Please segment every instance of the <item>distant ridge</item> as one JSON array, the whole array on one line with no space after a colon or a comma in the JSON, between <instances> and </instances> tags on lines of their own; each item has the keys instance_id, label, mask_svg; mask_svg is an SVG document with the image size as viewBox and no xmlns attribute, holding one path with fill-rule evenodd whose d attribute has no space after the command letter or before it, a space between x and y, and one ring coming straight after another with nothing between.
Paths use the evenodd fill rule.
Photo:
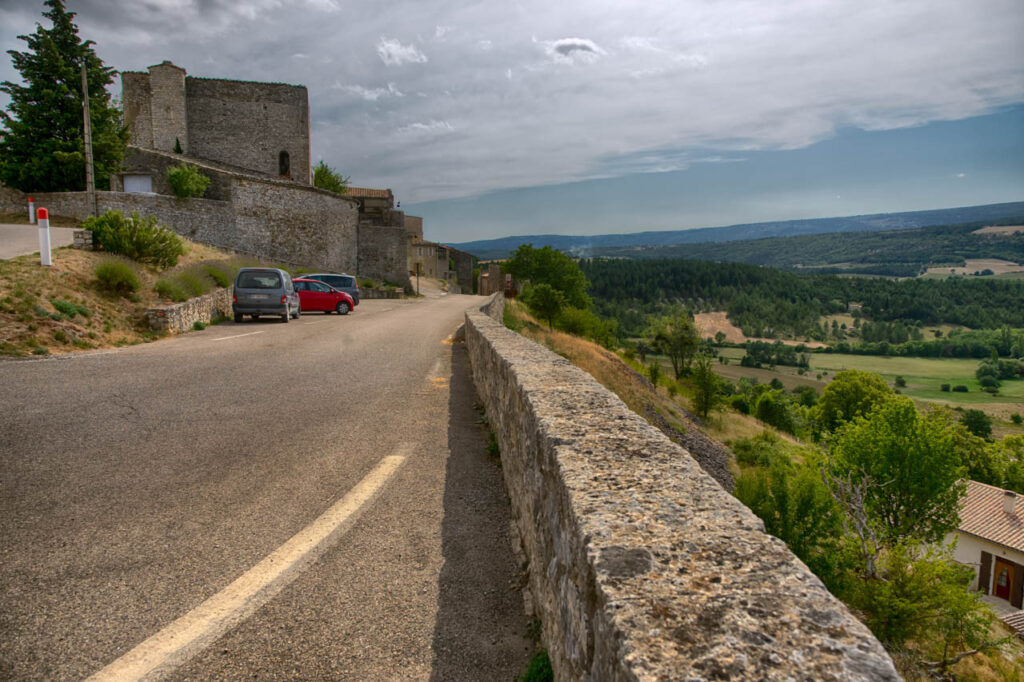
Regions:
<instances>
[{"instance_id":1,"label":"distant ridge","mask_svg":"<svg viewBox=\"0 0 1024 682\"><path fill-rule=\"evenodd\" d=\"M587 255L588 250L609 247L661 246L745 240L840 232L865 232L895 230L981 221L992 221L1024 216L1024 201L986 205L896 213L889 213L842 217L740 224L730 226L586 236L552 235L531 235L465 242L451 245L485 259L504 258L521 244L530 243L535 247L551 246L559 250Z\"/></svg>"}]
</instances>

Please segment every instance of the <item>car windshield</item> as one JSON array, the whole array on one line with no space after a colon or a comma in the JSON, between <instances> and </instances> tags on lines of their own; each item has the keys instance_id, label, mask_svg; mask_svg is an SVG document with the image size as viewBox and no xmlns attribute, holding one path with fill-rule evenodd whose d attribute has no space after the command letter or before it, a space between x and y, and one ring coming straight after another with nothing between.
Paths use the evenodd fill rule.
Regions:
<instances>
[{"instance_id":1,"label":"car windshield","mask_svg":"<svg viewBox=\"0 0 1024 682\"><path fill-rule=\"evenodd\" d=\"M271 289L282 288L281 279L279 274L275 272L262 272L253 271L240 273L237 282L237 287L245 289Z\"/></svg>"}]
</instances>

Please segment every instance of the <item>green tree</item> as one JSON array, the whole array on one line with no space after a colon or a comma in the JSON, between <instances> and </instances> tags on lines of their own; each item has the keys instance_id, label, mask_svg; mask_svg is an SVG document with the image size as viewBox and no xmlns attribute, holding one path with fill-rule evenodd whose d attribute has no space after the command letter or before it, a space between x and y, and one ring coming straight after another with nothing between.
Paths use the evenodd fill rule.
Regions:
<instances>
[{"instance_id":1,"label":"green tree","mask_svg":"<svg viewBox=\"0 0 1024 682\"><path fill-rule=\"evenodd\" d=\"M583 309L589 308L592 302L587 293L590 284L575 260L549 246L538 249L533 248L531 244L522 244L513 252L512 257L502 265L502 270L512 275L521 282L529 282L534 285L547 284L564 295L566 303L571 307Z\"/></svg>"},{"instance_id":2,"label":"green tree","mask_svg":"<svg viewBox=\"0 0 1024 682\"><path fill-rule=\"evenodd\" d=\"M856 417L867 413L876 406L885 401L893 395L893 391L881 376L873 373L856 370L845 370L837 373L833 379L824 389L815 409L815 419L818 427L828 431L834 431L839 425Z\"/></svg>"},{"instance_id":3,"label":"green tree","mask_svg":"<svg viewBox=\"0 0 1024 682\"><path fill-rule=\"evenodd\" d=\"M168 181L175 195L180 198L202 197L210 183L210 178L201 172L193 165L183 163L168 169L167 174Z\"/></svg>"},{"instance_id":4,"label":"green tree","mask_svg":"<svg viewBox=\"0 0 1024 682\"><path fill-rule=\"evenodd\" d=\"M546 283L532 285L523 296L524 301L532 312L549 323L549 329L553 329L553 321L566 305L564 294Z\"/></svg>"},{"instance_id":5,"label":"green tree","mask_svg":"<svg viewBox=\"0 0 1024 682\"><path fill-rule=\"evenodd\" d=\"M693 400L694 410L703 418L707 418L708 414L718 404L720 397L719 388L720 380L713 370L713 363L710 355L703 353L697 355L693 365L693 383L695 391Z\"/></svg>"},{"instance_id":6,"label":"green tree","mask_svg":"<svg viewBox=\"0 0 1024 682\"><path fill-rule=\"evenodd\" d=\"M698 331L689 312L683 306L672 306L668 315L653 319L645 333L645 338L655 351L670 358L677 381L685 373L697 351L700 341Z\"/></svg>"},{"instance_id":7,"label":"green tree","mask_svg":"<svg viewBox=\"0 0 1024 682\"><path fill-rule=\"evenodd\" d=\"M992 434L992 423L991 419L984 411L977 409L968 409L962 415L960 421L972 434L984 439L989 439Z\"/></svg>"},{"instance_id":8,"label":"green tree","mask_svg":"<svg viewBox=\"0 0 1024 682\"><path fill-rule=\"evenodd\" d=\"M956 528L959 521L959 501L965 489L964 471L953 432L940 412L919 413L911 398L894 396L864 416L856 417L837 432L830 443L830 459L827 473L841 499L843 484L860 491L859 509L850 510L864 516L854 521L865 524L866 550L875 557L884 547L892 547L901 541L939 542L946 533Z\"/></svg>"},{"instance_id":9,"label":"green tree","mask_svg":"<svg viewBox=\"0 0 1024 682\"><path fill-rule=\"evenodd\" d=\"M350 178L342 175L330 167L321 159L313 170L313 186L340 194L347 194Z\"/></svg>"},{"instance_id":10,"label":"green tree","mask_svg":"<svg viewBox=\"0 0 1024 682\"><path fill-rule=\"evenodd\" d=\"M767 467L747 467L736 479L734 495L764 521L766 531L784 541L801 560L832 589L836 589L849 565L848 556L842 550L842 516L839 508L824 484L813 461L796 466L776 452L765 462L770 462Z\"/></svg>"},{"instance_id":11,"label":"green tree","mask_svg":"<svg viewBox=\"0 0 1024 682\"><path fill-rule=\"evenodd\" d=\"M7 109L0 116L4 127L0 130L0 182L27 192L48 191L79 191L85 188L85 158L82 95L80 68L85 62L90 99L90 115L96 183L100 189L109 189L109 175L120 167L128 137L119 108L113 105L106 89L113 81L117 71L105 66L93 50L93 41L81 40L73 20L75 13L66 11L63 0L46 0L45 5L50 9L42 14L53 23L49 30L38 23L34 34L18 36L28 44L25 52L10 50L13 66L22 75L23 85L4 80L0 89L11 97Z\"/></svg>"}]
</instances>

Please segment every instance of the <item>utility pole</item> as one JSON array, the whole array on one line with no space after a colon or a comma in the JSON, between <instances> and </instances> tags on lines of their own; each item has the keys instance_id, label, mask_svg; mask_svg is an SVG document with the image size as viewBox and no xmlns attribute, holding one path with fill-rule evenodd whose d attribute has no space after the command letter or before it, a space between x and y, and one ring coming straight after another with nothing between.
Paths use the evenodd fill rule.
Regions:
<instances>
[{"instance_id":1,"label":"utility pole","mask_svg":"<svg viewBox=\"0 0 1024 682\"><path fill-rule=\"evenodd\" d=\"M416 293L418 297L420 294L419 278L420 278L421 263L418 260L416 263Z\"/></svg>"},{"instance_id":2,"label":"utility pole","mask_svg":"<svg viewBox=\"0 0 1024 682\"><path fill-rule=\"evenodd\" d=\"M84 57L81 67L81 75L83 99L84 125L84 139L86 175L87 206L91 216L97 216L97 201L96 197L92 146L90 108L89 103L89 92L87 80L87 70Z\"/></svg>"}]
</instances>

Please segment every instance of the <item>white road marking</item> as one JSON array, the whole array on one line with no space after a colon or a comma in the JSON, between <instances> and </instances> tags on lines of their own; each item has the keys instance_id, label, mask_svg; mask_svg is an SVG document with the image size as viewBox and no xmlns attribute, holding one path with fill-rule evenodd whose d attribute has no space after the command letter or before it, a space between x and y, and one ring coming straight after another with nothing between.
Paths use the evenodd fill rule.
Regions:
<instances>
[{"instance_id":1,"label":"white road marking","mask_svg":"<svg viewBox=\"0 0 1024 682\"><path fill-rule=\"evenodd\" d=\"M211 341L221 341L226 340L248 336L258 334L264 333L265 329L260 331L257 331L246 333L230 336L216 338Z\"/></svg>"},{"instance_id":2,"label":"white road marking","mask_svg":"<svg viewBox=\"0 0 1024 682\"><path fill-rule=\"evenodd\" d=\"M353 488L312 523L221 591L144 641L127 653L90 677L88 681L154 680L165 676L211 644L224 633L243 621L271 599L307 568L353 526L363 510L378 494L413 450L413 444L401 444L394 454L385 458Z\"/></svg>"},{"instance_id":3,"label":"white road marking","mask_svg":"<svg viewBox=\"0 0 1024 682\"><path fill-rule=\"evenodd\" d=\"M307 325L318 324L327 321L329 321L325 319L320 319L322 320L318 320L305 322L303 324Z\"/></svg>"}]
</instances>

